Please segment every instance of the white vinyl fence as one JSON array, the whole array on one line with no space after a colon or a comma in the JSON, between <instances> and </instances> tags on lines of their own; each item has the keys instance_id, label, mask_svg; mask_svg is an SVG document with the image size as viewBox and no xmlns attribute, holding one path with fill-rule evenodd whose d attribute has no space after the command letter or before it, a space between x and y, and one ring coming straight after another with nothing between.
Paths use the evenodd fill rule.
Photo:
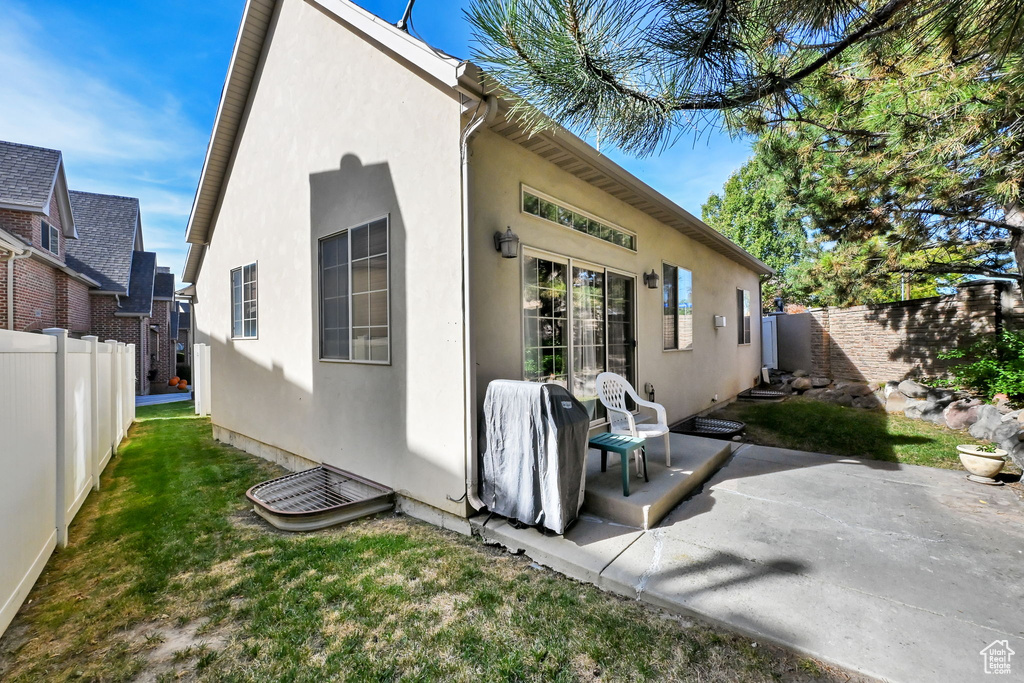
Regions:
<instances>
[{"instance_id":1,"label":"white vinyl fence","mask_svg":"<svg viewBox=\"0 0 1024 683\"><path fill-rule=\"evenodd\" d=\"M211 347L206 344L198 343L193 345L193 363L192 372L193 392L195 404L195 413L200 416L209 416L211 412Z\"/></svg>"},{"instance_id":2,"label":"white vinyl fence","mask_svg":"<svg viewBox=\"0 0 1024 683\"><path fill-rule=\"evenodd\" d=\"M135 419L135 347L116 341L99 342L95 336L72 340L64 329L47 329L43 335L0 330L0 635L7 628L56 546L67 546L69 525L91 491L99 488L100 475Z\"/></svg>"}]
</instances>

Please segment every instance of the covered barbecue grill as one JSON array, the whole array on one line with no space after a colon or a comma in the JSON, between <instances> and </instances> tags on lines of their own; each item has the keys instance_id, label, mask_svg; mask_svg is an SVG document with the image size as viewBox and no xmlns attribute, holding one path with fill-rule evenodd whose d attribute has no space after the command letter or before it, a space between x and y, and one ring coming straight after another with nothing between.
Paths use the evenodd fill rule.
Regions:
<instances>
[{"instance_id":1,"label":"covered barbecue grill","mask_svg":"<svg viewBox=\"0 0 1024 683\"><path fill-rule=\"evenodd\" d=\"M557 385L497 379L489 384L485 398L481 426L481 497L490 511L531 526L541 526L559 534L564 533L575 519L582 504L590 417L587 409L565 389Z\"/></svg>"}]
</instances>

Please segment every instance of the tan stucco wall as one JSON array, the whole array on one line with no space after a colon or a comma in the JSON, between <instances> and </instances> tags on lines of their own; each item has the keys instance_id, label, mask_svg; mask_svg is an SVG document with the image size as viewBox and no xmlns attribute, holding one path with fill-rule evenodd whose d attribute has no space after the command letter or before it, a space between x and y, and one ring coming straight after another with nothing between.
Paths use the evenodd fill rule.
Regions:
<instances>
[{"instance_id":1,"label":"tan stucco wall","mask_svg":"<svg viewBox=\"0 0 1024 683\"><path fill-rule=\"evenodd\" d=\"M636 274L638 331L637 389L649 381L656 387L656 400L665 405L671 422L710 408L716 393L721 403L753 385L761 367L758 278L754 272L696 242L608 194L585 183L538 156L489 131L481 133L472 143L471 163L471 318L473 351L476 368L476 395L481 403L488 382L496 378L522 379L521 259L501 259L493 246L493 233L510 225L523 245ZM694 294L694 349L690 351L662 351L662 293L644 287L640 273L655 270L661 277L663 260L692 271ZM638 249L635 253L520 212L519 204L521 183L638 233ZM751 291L752 325L750 345L737 344L736 288ZM713 315L726 315L727 328L715 330Z\"/></svg>"},{"instance_id":2,"label":"tan stucco wall","mask_svg":"<svg viewBox=\"0 0 1024 683\"><path fill-rule=\"evenodd\" d=\"M466 508L445 499L461 497L465 489L464 402L461 289L460 104L303 0L281 0L264 64L240 140L197 286L196 341L212 345L212 419L215 424L256 441L314 461L324 461L385 484L440 509L461 514ZM376 366L318 361L317 239L391 213L391 366ZM230 341L230 269L258 261L259 339Z\"/></svg>"}]
</instances>

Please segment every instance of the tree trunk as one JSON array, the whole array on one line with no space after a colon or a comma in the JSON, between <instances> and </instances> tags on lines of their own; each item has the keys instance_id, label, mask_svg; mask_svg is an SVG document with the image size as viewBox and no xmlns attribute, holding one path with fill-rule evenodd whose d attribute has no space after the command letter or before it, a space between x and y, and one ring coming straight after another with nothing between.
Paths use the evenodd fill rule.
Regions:
<instances>
[{"instance_id":1,"label":"tree trunk","mask_svg":"<svg viewBox=\"0 0 1024 683\"><path fill-rule=\"evenodd\" d=\"M1014 202L1006 207L1006 214L1005 218L1006 222L1013 226L1021 228L1021 231L1011 233L1010 245L1014 257L1017 274L1017 279L1020 290L1024 295L1024 206L1017 202Z\"/></svg>"}]
</instances>

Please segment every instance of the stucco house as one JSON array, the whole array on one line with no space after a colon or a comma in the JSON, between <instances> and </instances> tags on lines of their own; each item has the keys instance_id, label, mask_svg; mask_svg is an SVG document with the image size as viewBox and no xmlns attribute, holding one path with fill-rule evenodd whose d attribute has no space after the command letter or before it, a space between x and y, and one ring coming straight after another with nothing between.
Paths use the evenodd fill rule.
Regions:
<instances>
[{"instance_id":1,"label":"stucco house","mask_svg":"<svg viewBox=\"0 0 1024 683\"><path fill-rule=\"evenodd\" d=\"M488 382L498 378L546 380L565 384L591 409L594 430L603 430L604 415L593 394L594 377L603 370L614 370L666 406L670 420L683 420L756 384L761 366L759 328L749 317L760 308L758 279L770 269L565 129L527 135L507 114L507 102L488 90L474 64L445 55L346 0L248 0L186 234L190 247L183 276L192 304L195 341L212 345L212 422L216 438L297 469L324 461L389 486L428 515L438 511L464 517L477 507L477 421Z\"/></svg>"}]
</instances>

